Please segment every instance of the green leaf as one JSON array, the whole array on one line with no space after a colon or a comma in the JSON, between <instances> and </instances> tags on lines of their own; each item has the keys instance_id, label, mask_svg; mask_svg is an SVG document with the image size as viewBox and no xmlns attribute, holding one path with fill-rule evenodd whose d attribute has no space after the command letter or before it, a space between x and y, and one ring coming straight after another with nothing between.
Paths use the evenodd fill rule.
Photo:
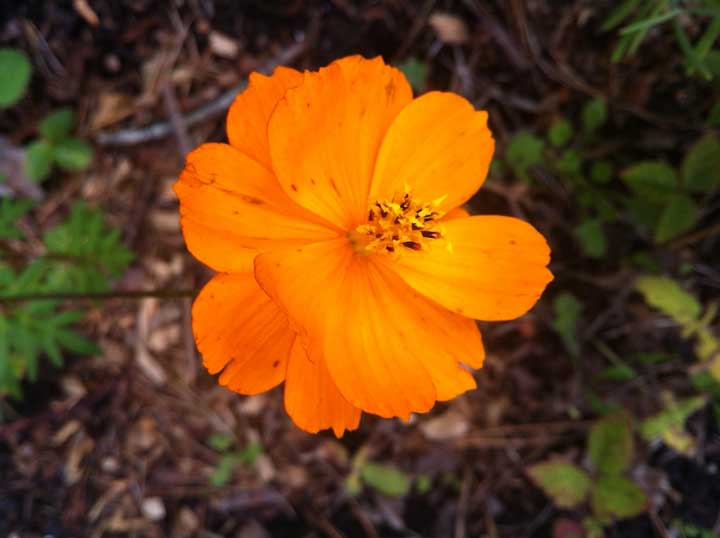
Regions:
<instances>
[{"instance_id":1,"label":"green leaf","mask_svg":"<svg viewBox=\"0 0 720 538\"><path fill-rule=\"evenodd\" d=\"M248 465L254 465L257 459L263 452L263 447L261 443L255 442L249 442L244 448L236 453L242 462Z\"/></svg>"},{"instance_id":2,"label":"green leaf","mask_svg":"<svg viewBox=\"0 0 720 538\"><path fill-rule=\"evenodd\" d=\"M631 190L632 190L639 196L649 202L657 204L663 204L678 190L678 179L674 169L663 162L657 161L643 161L629 167L624 170L621 174L621 178Z\"/></svg>"},{"instance_id":3,"label":"green leaf","mask_svg":"<svg viewBox=\"0 0 720 538\"><path fill-rule=\"evenodd\" d=\"M588 455L594 466L600 473L605 475L618 474L626 470L632 461L634 450L634 444L629 419L625 414L617 413L608 416L598 421L592 427L588 439Z\"/></svg>"},{"instance_id":4,"label":"green leaf","mask_svg":"<svg viewBox=\"0 0 720 538\"><path fill-rule=\"evenodd\" d=\"M56 144L54 153L57 164L62 168L69 171L79 171L85 169L90 163L92 159L92 147L86 142L77 138L68 138L60 141Z\"/></svg>"},{"instance_id":5,"label":"green leaf","mask_svg":"<svg viewBox=\"0 0 720 538\"><path fill-rule=\"evenodd\" d=\"M682 164L682 177L685 188L692 192L706 193L720 187L720 140L715 134L709 134L696 142L689 150Z\"/></svg>"},{"instance_id":6,"label":"green leaf","mask_svg":"<svg viewBox=\"0 0 720 538\"><path fill-rule=\"evenodd\" d=\"M602 24L602 30L605 31L611 30L620 24L631 15L640 2L642 0L626 0L615 8Z\"/></svg>"},{"instance_id":7,"label":"green leaf","mask_svg":"<svg viewBox=\"0 0 720 538\"><path fill-rule=\"evenodd\" d=\"M587 496L591 486L591 481L587 474L577 466L558 459L536 464L528 468L528 473L534 483L544 491L554 502L559 508L574 508L583 502Z\"/></svg>"},{"instance_id":8,"label":"green leaf","mask_svg":"<svg viewBox=\"0 0 720 538\"><path fill-rule=\"evenodd\" d=\"M604 160L600 160L592 163L590 172L590 176L593 182L600 184L607 184L612 180L614 171L611 163Z\"/></svg>"},{"instance_id":9,"label":"green leaf","mask_svg":"<svg viewBox=\"0 0 720 538\"><path fill-rule=\"evenodd\" d=\"M31 76L31 65L25 53L16 49L2 48L0 51L0 109L11 106L21 99L25 92Z\"/></svg>"},{"instance_id":10,"label":"green leaf","mask_svg":"<svg viewBox=\"0 0 720 538\"><path fill-rule=\"evenodd\" d=\"M98 347L92 342L86 339L74 331L68 330L56 331L56 340L65 348L76 353L86 355L93 355L98 353L99 351Z\"/></svg>"},{"instance_id":11,"label":"green leaf","mask_svg":"<svg viewBox=\"0 0 720 538\"><path fill-rule=\"evenodd\" d=\"M568 143L573 135L573 128L566 118L562 118L555 121L548 130L548 138L553 146L558 147L562 147Z\"/></svg>"},{"instance_id":12,"label":"green leaf","mask_svg":"<svg viewBox=\"0 0 720 538\"><path fill-rule=\"evenodd\" d=\"M511 139L506 149L506 159L518 176L527 181L528 180L527 173L528 168L539 164L543 162L543 157L544 141L529 132L520 132Z\"/></svg>"},{"instance_id":13,"label":"green leaf","mask_svg":"<svg viewBox=\"0 0 720 538\"><path fill-rule=\"evenodd\" d=\"M232 454L225 454L221 457L217 466L209 478L211 484L216 487L220 487L227 484L232 477L234 470L240 462L236 456Z\"/></svg>"},{"instance_id":14,"label":"green leaf","mask_svg":"<svg viewBox=\"0 0 720 538\"><path fill-rule=\"evenodd\" d=\"M689 417L699 409L705 405L706 401L705 396L697 396L676 402L672 402L661 413L646 419L641 423L640 430L641 436L647 441L653 441L662 438L667 431L673 428L684 429L685 423Z\"/></svg>"},{"instance_id":15,"label":"green leaf","mask_svg":"<svg viewBox=\"0 0 720 538\"><path fill-rule=\"evenodd\" d=\"M626 381L634 379L637 377L637 373L630 367L626 365L622 364L611 366L601 371L598 375L599 379L615 381Z\"/></svg>"},{"instance_id":16,"label":"green leaf","mask_svg":"<svg viewBox=\"0 0 720 538\"><path fill-rule=\"evenodd\" d=\"M638 34L634 36L620 36L611 56L611 60L614 64L621 60L627 55L633 40Z\"/></svg>"},{"instance_id":17,"label":"green leaf","mask_svg":"<svg viewBox=\"0 0 720 538\"><path fill-rule=\"evenodd\" d=\"M573 149L566 149L554 165L559 173L571 177L579 176L582 166L582 160L578 152Z\"/></svg>"},{"instance_id":18,"label":"green leaf","mask_svg":"<svg viewBox=\"0 0 720 538\"><path fill-rule=\"evenodd\" d=\"M661 352L639 352L631 355L631 359L634 361L640 362L646 365L654 365L663 363L675 359L675 355L669 353Z\"/></svg>"},{"instance_id":19,"label":"green leaf","mask_svg":"<svg viewBox=\"0 0 720 538\"><path fill-rule=\"evenodd\" d=\"M557 296L553 304L555 316L553 323L553 327L561 337L566 348L574 356L579 356L580 348L576 334L576 326L582 307L575 297L570 292L564 292Z\"/></svg>"},{"instance_id":20,"label":"green leaf","mask_svg":"<svg viewBox=\"0 0 720 538\"><path fill-rule=\"evenodd\" d=\"M646 199L639 197L632 197L624 200L629 216L634 224L646 234L650 235L654 231L659 220L663 209L661 206L650 202Z\"/></svg>"},{"instance_id":21,"label":"green leaf","mask_svg":"<svg viewBox=\"0 0 720 538\"><path fill-rule=\"evenodd\" d=\"M73 125L73 113L72 109L66 107L56 110L43 119L39 126L39 130L43 137L52 142L57 142L67 137L71 130Z\"/></svg>"},{"instance_id":22,"label":"green leaf","mask_svg":"<svg viewBox=\"0 0 720 538\"><path fill-rule=\"evenodd\" d=\"M706 63L703 59L692 46L683 26L678 19L673 19L673 28L677 43L685 57L685 61L687 65L686 71L688 75L692 74L697 71L707 80L712 79L712 74Z\"/></svg>"},{"instance_id":23,"label":"green leaf","mask_svg":"<svg viewBox=\"0 0 720 538\"><path fill-rule=\"evenodd\" d=\"M720 77L720 50L716 49L710 51L707 55L705 59L705 64L713 77Z\"/></svg>"},{"instance_id":24,"label":"green leaf","mask_svg":"<svg viewBox=\"0 0 720 538\"><path fill-rule=\"evenodd\" d=\"M588 219L575 228L575 235L580 245L584 255L593 258L602 258L606 252L606 243L604 231L602 226L602 222L598 219Z\"/></svg>"},{"instance_id":25,"label":"green leaf","mask_svg":"<svg viewBox=\"0 0 720 538\"><path fill-rule=\"evenodd\" d=\"M415 58L411 58L401 63L398 67L401 72L405 75L413 89L417 92L423 91L427 83L428 71L428 64Z\"/></svg>"},{"instance_id":26,"label":"green leaf","mask_svg":"<svg viewBox=\"0 0 720 538\"><path fill-rule=\"evenodd\" d=\"M667 21L675 17L684 11L681 9L674 9L658 15L650 17L629 25L620 30L620 35L625 35L644 30L646 31L652 27Z\"/></svg>"},{"instance_id":27,"label":"green leaf","mask_svg":"<svg viewBox=\"0 0 720 538\"><path fill-rule=\"evenodd\" d=\"M686 232L695 226L698 216L699 210L693 199L684 194L676 194L670 198L668 205L663 211L657 224L654 235L654 241L657 243L662 243L678 236Z\"/></svg>"},{"instance_id":28,"label":"green leaf","mask_svg":"<svg viewBox=\"0 0 720 538\"><path fill-rule=\"evenodd\" d=\"M430 475L424 473L419 475L418 475L415 483L415 487L418 493L424 494L430 491L432 487L432 479Z\"/></svg>"},{"instance_id":29,"label":"green leaf","mask_svg":"<svg viewBox=\"0 0 720 538\"><path fill-rule=\"evenodd\" d=\"M219 452L223 452L228 450L234 443L234 437L229 434L225 434L213 433L208 439L208 443L210 447Z\"/></svg>"},{"instance_id":30,"label":"green leaf","mask_svg":"<svg viewBox=\"0 0 720 538\"><path fill-rule=\"evenodd\" d=\"M603 476L594 484L591 502L594 514L599 517L617 519L622 519L637 516L646 510L648 502L645 493L634 483L623 476Z\"/></svg>"},{"instance_id":31,"label":"green leaf","mask_svg":"<svg viewBox=\"0 0 720 538\"><path fill-rule=\"evenodd\" d=\"M22 232L16 226L16 222L26 214L34 204L31 200L6 198L0 198L0 238L15 239L22 237Z\"/></svg>"},{"instance_id":32,"label":"green leaf","mask_svg":"<svg viewBox=\"0 0 720 538\"><path fill-rule=\"evenodd\" d=\"M73 290L81 292L98 292L107 290L109 280L122 274L132 259L132 253L122 244L118 231L105 225L102 213L98 210L88 208L84 203L78 202L73 206L69 217L65 222L47 231L43 238L47 251L55 260L52 265L52 271L49 284L56 290Z\"/></svg>"},{"instance_id":33,"label":"green leaf","mask_svg":"<svg viewBox=\"0 0 720 538\"><path fill-rule=\"evenodd\" d=\"M637 279L636 288L644 297L647 303L665 314L681 325L685 325L698 319L701 313L702 307L695 297L683 289L674 281L666 277L642 276Z\"/></svg>"},{"instance_id":34,"label":"green leaf","mask_svg":"<svg viewBox=\"0 0 720 538\"><path fill-rule=\"evenodd\" d=\"M373 462L365 462L362 466L360 472L362 479L366 484L387 496L400 497L406 494L409 489L409 480L407 475L394 466L375 463Z\"/></svg>"},{"instance_id":35,"label":"green leaf","mask_svg":"<svg viewBox=\"0 0 720 538\"><path fill-rule=\"evenodd\" d=\"M626 56L631 56L635 53L644 40L650 28L646 27L631 34L619 36L619 46L622 42L622 50L616 49L613 55L612 61L615 62ZM633 24L637 22L642 21L655 16L662 12L665 7L664 2L644 2L637 11L634 20Z\"/></svg>"},{"instance_id":36,"label":"green leaf","mask_svg":"<svg viewBox=\"0 0 720 538\"><path fill-rule=\"evenodd\" d=\"M599 98L595 98L584 105L581 113L583 129L588 134L592 134L606 122L607 113L605 101Z\"/></svg>"},{"instance_id":37,"label":"green leaf","mask_svg":"<svg viewBox=\"0 0 720 538\"><path fill-rule=\"evenodd\" d=\"M46 141L42 140L37 140L30 143L25 150L25 172L28 178L33 181L41 181L45 179L49 176L52 167L53 159L53 146Z\"/></svg>"}]
</instances>

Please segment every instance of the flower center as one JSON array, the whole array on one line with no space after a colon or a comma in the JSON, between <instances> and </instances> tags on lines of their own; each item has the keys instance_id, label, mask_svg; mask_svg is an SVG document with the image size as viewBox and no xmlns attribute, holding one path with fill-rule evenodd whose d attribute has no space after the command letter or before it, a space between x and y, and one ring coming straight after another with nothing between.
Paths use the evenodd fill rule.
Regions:
<instances>
[{"instance_id":1,"label":"flower center","mask_svg":"<svg viewBox=\"0 0 720 538\"><path fill-rule=\"evenodd\" d=\"M348 235L354 248L358 252L385 252L394 253L406 249L418 251L427 247L428 241L443 238L442 230L438 228L438 221L445 214L438 207L444 197L427 204L414 201L410 192L406 192L401 195L396 195L388 201L376 201L368 211L367 222L358 226Z\"/></svg>"}]
</instances>

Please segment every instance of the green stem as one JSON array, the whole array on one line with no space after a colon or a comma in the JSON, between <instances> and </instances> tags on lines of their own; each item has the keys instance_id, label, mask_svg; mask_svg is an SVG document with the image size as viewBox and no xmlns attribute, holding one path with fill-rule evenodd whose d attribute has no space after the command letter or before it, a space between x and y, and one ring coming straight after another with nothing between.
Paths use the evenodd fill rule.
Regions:
<instances>
[{"instance_id":1,"label":"green stem","mask_svg":"<svg viewBox=\"0 0 720 538\"><path fill-rule=\"evenodd\" d=\"M194 289L151 289L147 290L112 291L102 292L44 292L11 295L7 296L0 296L0 304L39 300L55 300L59 301L70 300L92 300L115 299L140 299L153 297L164 299L172 299L193 297L197 294L198 290Z\"/></svg>"}]
</instances>

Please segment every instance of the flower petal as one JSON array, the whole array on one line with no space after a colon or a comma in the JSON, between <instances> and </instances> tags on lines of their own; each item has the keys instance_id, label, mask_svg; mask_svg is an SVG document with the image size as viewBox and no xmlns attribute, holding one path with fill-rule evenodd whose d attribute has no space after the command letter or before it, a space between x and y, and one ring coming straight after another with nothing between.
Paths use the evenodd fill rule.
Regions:
<instances>
[{"instance_id":1,"label":"flower petal","mask_svg":"<svg viewBox=\"0 0 720 538\"><path fill-rule=\"evenodd\" d=\"M287 317L262 290L251 274L239 275L220 274L212 278L196 298L192 310L192 321L194 336L205 366L211 375L223 371L218 381L233 391L243 394L256 394L269 390L283 381L287 367L287 362L296 334L290 329Z\"/></svg>"},{"instance_id":2,"label":"flower petal","mask_svg":"<svg viewBox=\"0 0 720 538\"><path fill-rule=\"evenodd\" d=\"M456 219L459 218L463 218L471 216L468 210L461 206L459 206L449 211L443 218L446 220Z\"/></svg>"},{"instance_id":3,"label":"flower petal","mask_svg":"<svg viewBox=\"0 0 720 538\"><path fill-rule=\"evenodd\" d=\"M185 168L173 187L180 200L181 221L187 246L193 255L217 271L226 272L240 272L252 270L251 262L255 254L270 247L326 239L337 235L337 231L317 217L296 204L286 196L271 173L253 160L227 144L204 144L188 155Z\"/></svg>"},{"instance_id":4,"label":"flower petal","mask_svg":"<svg viewBox=\"0 0 720 538\"><path fill-rule=\"evenodd\" d=\"M302 85L287 91L272 115L268 130L273 168L281 184L289 196L301 205L346 230L352 228L365 219L367 207L367 195L377 153L387 128L403 106L412 100L412 90L401 72L384 64L380 57L368 61L358 55L339 60L316 72L305 72Z\"/></svg>"},{"instance_id":5,"label":"flower petal","mask_svg":"<svg viewBox=\"0 0 720 538\"><path fill-rule=\"evenodd\" d=\"M544 237L528 223L515 218L500 216L474 216L443 221L444 238L428 244L429 250L403 252L397 259L387 261L402 278L416 290L450 310L472 318L489 321L513 319L526 313L537 301L545 287L554 278L546 266L549 262L550 250Z\"/></svg>"},{"instance_id":6,"label":"flower petal","mask_svg":"<svg viewBox=\"0 0 720 538\"><path fill-rule=\"evenodd\" d=\"M236 97L228 112L226 127L228 138L231 145L264 166L268 170L272 170L267 133L269 119L276 106L288 89L299 85L303 79L302 73L293 69L281 66L276 68L270 77L255 72L251 73L247 88Z\"/></svg>"},{"instance_id":7,"label":"flower petal","mask_svg":"<svg viewBox=\"0 0 720 538\"><path fill-rule=\"evenodd\" d=\"M400 112L388 130L379 152L374 172L370 194L370 201L389 199L395 194L403 193L408 188L413 192L413 198L428 203L442 198L439 208L446 210L453 209L468 200L480 187L485 179L494 149L494 141L487 125L487 112L476 111L468 101L454 93L430 92L416 99Z\"/></svg>"},{"instance_id":8,"label":"flower petal","mask_svg":"<svg viewBox=\"0 0 720 538\"><path fill-rule=\"evenodd\" d=\"M355 255L345 238L262 254L255 259L255 273L259 283L288 313L295 326L311 344L321 346L329 372L341 393L349 402L365 411L386 417L395 416L407 418L411 412L424 412L431 408L436 399L448 399L475 386L472 376L458 362L479 366L482 362L483 351L479 333L473 321L439 307L416 292L390 271L375 264L370 257Z\"/></svg>"},{"instance_id":9,"label":"flower petal","mask_svg":"<svg viewBox=\"0 0 720 538\"><path fill-rule=\"evenodd\" d=\"M321 354L313 351L307 352L302 344L301 339L297 338L291 352L287 372L284 397L286 411L296 425L303 430L312 433L331 427L337 437L341 437L345 430L355 430L359 424L361 411L347 402L342 396L331 378L324 360Z\"/></svg>"}]
</instances>

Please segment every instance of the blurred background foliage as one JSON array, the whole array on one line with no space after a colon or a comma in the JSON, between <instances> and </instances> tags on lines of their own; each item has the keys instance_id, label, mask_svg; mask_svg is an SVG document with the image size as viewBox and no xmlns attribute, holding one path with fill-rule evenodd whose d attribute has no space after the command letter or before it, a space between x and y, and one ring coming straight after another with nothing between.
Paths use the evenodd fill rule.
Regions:
<instances>
[{"instance_id":1,"label":"blurred background foliage","mask_svg":"<svg viewBox=\"0 0 720 538\"><path fill-rule=\"evenodd\" d=\"M346 1L242 2L237 6L215 1L98 2L34 3L0 8L0 473L0 534L63 536L92 529L103 534L162 536L550 536L554 538L670 536L707 538L720 535L720 292L720 1L626 0L619 2ZM457 91L488 112L499 145L486 185L468 205L470 212L511 214L531 221L550 239L556 279L530 315L508 324L482 324L489 355L486 368L476 373L479 389L408 423L364 418L361 429L336 442L329 434L311 437L295 430L283 415L281 394L240 399L218 387L201 369L189 333L189 298L209 275L185 254L170 186L180 168L185 145L224 138L222 116L250 70L269 70L277 62L313 69L341 55L381 54L405 73L417 94L433 89Z\"/></svg>"}]
</instances>

